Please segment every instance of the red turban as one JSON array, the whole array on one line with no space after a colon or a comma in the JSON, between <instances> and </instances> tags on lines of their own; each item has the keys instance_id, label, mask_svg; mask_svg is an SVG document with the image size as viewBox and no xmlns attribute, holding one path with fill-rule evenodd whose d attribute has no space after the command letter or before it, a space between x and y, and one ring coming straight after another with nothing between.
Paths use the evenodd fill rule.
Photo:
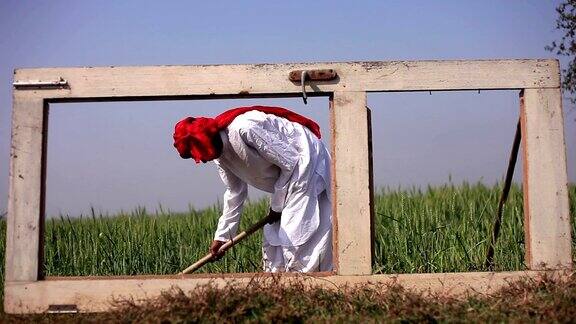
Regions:
<instances>
[{"instance_id":1,"label":"red turban","mask_svg":"<svg viewBox=\"0 0 576 324\"><path fill-rule=\"evenodd\" d=\"M279 107L257 106L241 107L229 110L213 118L197 117L199 118L188 117L178 122L175 126L174 141L174 145L182 158L188 158L193 157L197 163L215 158L216 150L212 142L214 137L221 130L225 129L237 116L249 111L255 110L285 118L293 122L297 122L306 127L319 138L321 138L320 128L314 121L284 108Z\"/></svg>"}]
</instances>

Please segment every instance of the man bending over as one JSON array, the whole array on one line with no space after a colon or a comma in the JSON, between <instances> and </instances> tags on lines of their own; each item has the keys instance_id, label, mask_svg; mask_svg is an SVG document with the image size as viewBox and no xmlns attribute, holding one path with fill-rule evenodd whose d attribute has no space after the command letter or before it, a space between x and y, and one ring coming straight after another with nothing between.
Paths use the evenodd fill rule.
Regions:
<instances>
[{"instance_id":1,"label":"man bending over","mask_svg":"<svg viewBox=\"0 0 576 324\"><path fill-rule=\"evenodd\" d=\"M178 122L175 127L174 145L183 159L193 158L197 163L212 161L218 166L220 176L226 187L223 202L223 209L210 250L215 259L219 257L218 250L228 240L236 235L244 202L247 197L247 184L271 194L269 216L280 220L264 226L263 238L263 257L264 271L271 272L295 271L299 272L332 271L332 221L330 185L330 156L322 140L319 127L314 121L286 109L278 107L254 106L231 109L214 118L188 117Z\"/></svg>"}]
</instances>

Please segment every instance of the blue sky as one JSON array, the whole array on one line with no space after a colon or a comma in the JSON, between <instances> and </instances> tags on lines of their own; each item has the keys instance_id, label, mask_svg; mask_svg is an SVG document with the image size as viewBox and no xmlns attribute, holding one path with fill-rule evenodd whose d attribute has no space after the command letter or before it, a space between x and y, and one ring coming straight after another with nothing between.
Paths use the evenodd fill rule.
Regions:
<instances>
[{"instance_id":1,"label":"blue sky","mask_svg":"<svg viewBox=\"0 0 576 324\"><path fill-rule=\"evenodd\" d=\"M13 68L27 67L211 64L330 61L463 59L521 58L552 58L543 47L561 36L554 28L558 1L312 1L245 1L241 2L143 1L4 1L0 5L0 213L6 209L7 198L12 79ZM182 117L190 115L214 115L230 107L254 104L282 105L318 120L326 135L328 131L327 98L313 98L307 107L298 98L289 99L59 104L50 106L48 154L47 211L49 215L86 213L91 205L102 211L130 210L138 205L154 209L160 205L175 210L185 210L191 205L200 208L216 202L224 191L213 165L199 166L179 158L171 145L172 125ZM504 175L518 115L517 91L480 92L389 93L369 94L368 101L373 111L375 180L378 186L419 186L463 181L493 183ZM576 182L576 111L566 100L565 115L569 179ZM261 194L253 190L252 198Z\"/></svg>"}]
</instances>

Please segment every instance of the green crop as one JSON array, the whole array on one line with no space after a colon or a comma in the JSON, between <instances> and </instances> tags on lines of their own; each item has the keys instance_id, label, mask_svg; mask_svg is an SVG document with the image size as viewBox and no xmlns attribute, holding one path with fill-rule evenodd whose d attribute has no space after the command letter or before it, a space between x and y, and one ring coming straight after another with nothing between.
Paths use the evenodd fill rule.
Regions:
<instances>
[{"instance_id":1,"label":"green crop","mask_svg":"<svg viewBox=\"0 0 576 324\"><path fill-rule=\"evenodd\" d=\"M211 242L221 209L216 205L200 211L192 209L182 213L167 211L162 208L151 213L143 208L137 208L130 212L113 215L98 214L93 209L91 215L51 218L46 220L44 242L44 267L46 276L132 275L141 274L175 274L205 255ZM480 183L472 185L464 183L458 186L450 185L421 189L380 189L375 196L375 255L373 269L374 273L407 273L473 271L484 271L483 263L501 188L498 184L490 188ZM495 255L496 270L502 271L527 269L524 263L524 241L522 195L521 188L514 184L504 211L502 227ZM261 271L261 233L257 233L231 250L221 261L209 264L199 271L216 273ZM247 203L240 227L247 227L266 215L268 205L263 201ZM0 257L4 258L6 221L0 221ZM576 186L570 185L570 201L573 232Z\"/></svg>"}]
</instances>

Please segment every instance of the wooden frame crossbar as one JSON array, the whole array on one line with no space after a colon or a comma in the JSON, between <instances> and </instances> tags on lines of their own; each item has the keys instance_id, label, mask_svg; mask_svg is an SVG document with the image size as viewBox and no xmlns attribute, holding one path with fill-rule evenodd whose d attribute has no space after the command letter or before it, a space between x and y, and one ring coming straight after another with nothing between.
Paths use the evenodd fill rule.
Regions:
<instances>
[{"instance_id":1,"label":"wooden frame crossbar","mask_svg":"<svg viewBox=\"0 0 576 324\"><path fill-rule=\"evenodd\" d=\"M14 75L12 130L12 142L10 154L10 182L7 225L6 268L4 310L9 313L44 312L56 305L73 305L84 312L105 310L112 297L152 297L173 286L192 288L207 281L206 276L192 275L175 278L168 276L122 278L44 278L42 273L44 206L47 150L46 145L49 103L56 102L231 98L258 97L300 97L302 89L300 83L288 80L289 72L296 70L332 69L338 74L334 80L306 82L308 96L328 96L330 101L333 166L334 257L335 272L311 281L324 282L328 280L339 284L372 281L385 282L398 278L417 287L437 288L440 277L461 286L468 282L479 287L495 287L505 279L525 275L532 276L546 269L572 269L565 146L558 60L539 60L481 60L315 63L234 65L54 68L16 69ZM521 90L521 116L524 158L524 203L526 246L526 263L532 272L402 275L372 275L372 200L369 111L366 107L366 92L456 90L493 90L498 89ZM218 275L219 281L244 280L245 275Z\"/></svg>"}]
</instances>

